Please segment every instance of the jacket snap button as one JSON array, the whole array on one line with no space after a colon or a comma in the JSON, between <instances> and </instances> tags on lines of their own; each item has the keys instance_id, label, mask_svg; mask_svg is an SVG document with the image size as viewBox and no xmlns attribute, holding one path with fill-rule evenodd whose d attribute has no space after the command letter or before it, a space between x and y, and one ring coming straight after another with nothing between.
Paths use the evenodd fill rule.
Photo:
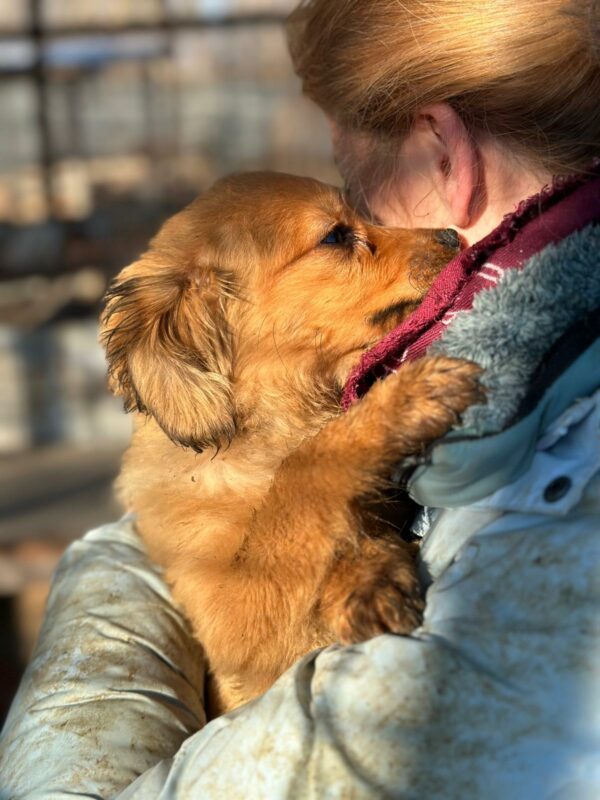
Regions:
<instances>
[{"instance_id":1,"label":"jacket snap button","mask_svg":"<svg viewBox=\"0 0 600 800\"><path fill-rule=\"evenodd\" d=\"M544 491L544 500L549 503L557 502L567 494L571 488L572 484L572 480L566 476L559 476L550 482L546 487Z\"/></svg>"}]
</instances>

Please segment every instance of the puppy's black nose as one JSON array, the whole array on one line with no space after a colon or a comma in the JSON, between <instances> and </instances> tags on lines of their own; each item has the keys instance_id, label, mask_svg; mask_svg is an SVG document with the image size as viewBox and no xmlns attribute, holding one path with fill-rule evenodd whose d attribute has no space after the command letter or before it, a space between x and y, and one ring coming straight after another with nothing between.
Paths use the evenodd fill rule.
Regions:
<instances>
[{"instance_id":1,"label":"puppy's black nose","mask_svg":"<svg viewBox=\"0 0 600 800\"><path fill-rule=\"evenodd\" d=\"M436 232L434 236L435 239L438 243L457 250L460 248L460 240L457 232L453 229L448 228Z\"/></svg>"}]
</instances>

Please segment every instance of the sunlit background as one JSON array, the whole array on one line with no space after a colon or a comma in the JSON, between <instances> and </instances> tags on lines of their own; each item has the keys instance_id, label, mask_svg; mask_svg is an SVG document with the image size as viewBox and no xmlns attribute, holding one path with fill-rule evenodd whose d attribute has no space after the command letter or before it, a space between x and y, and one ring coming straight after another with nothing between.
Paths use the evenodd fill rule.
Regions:
<instances>
[{"instance_id":1,"label":"sunlit background","mask_svg":"<svg viewBox=\"0 0 600 800\"><path fill-rule=\"evenodd\" d=\"M93 526L116 517L120 511L112 499L111 484L130 433L130 421L105 388L105 363L96 341L99 301L111 276L136 257L162 220L223 174L236 170L267 168L311 175L336 182L325 125L318 112L302 99L286 53L283 21L295 3L290 0L71 0L0 0L0 467L0 716L0 720L35 638L51 572L64 545Z\"/></svg>"}]
</instances>

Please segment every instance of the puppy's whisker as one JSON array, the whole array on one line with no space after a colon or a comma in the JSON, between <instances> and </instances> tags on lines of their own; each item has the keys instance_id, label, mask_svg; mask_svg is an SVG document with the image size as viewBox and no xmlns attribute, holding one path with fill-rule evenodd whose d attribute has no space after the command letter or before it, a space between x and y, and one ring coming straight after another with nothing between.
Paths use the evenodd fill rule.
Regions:
<instances>
[{"instance_id":1,"label":"puppy's whisker","mask_svg":"<svg viewBox=\"0 0 600 800\"><path fill-rule=\"evenodd\" d=\"M277 342L275 333L276 323L273 324L272 332L271 337L272 335L273 344L278 357L285 371L287 379L291 379L291 374L280 352Z\"/></svg>"},{"instance_id":2,"label":"puppy's whisker","mask_svg":"<svg viewBox=\"0 0 600 800\"><path fill-rule=\"evenodd\" d=\"M402 526L399 526L389 519L383 517L379 515L369 511L369 518L374 521L391 528L400 533L405 529L406 525Z\"/></svg>"},{"instance_id":3,"label":"puppy's whisker","mask_svg":"<svg viewBox=\"0 0 600 800\"><path fill-rule=\"evenodd\" d=\"M315 333L314 340L314 347L315 351L319 364L322 364L326 362L324 351L323 338L323 333L320 329Z\"/></svg>"}]
</instances>

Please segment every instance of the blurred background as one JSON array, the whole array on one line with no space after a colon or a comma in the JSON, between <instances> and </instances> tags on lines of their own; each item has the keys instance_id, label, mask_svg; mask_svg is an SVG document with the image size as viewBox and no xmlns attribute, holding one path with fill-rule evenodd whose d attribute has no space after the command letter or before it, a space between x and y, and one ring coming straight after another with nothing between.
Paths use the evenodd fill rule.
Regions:
<instances>
[{"instance_id":1,"label":"blurred background","mask_svg":"<svg viewBox=\"0 0 600 800\"><path fill-rule=\"evenodd\" d=\"M318 111L302 98L285 49L284 22L294 0L88 0L0 0L0 467L0 722L35 641L53 567L66 544L93 526L118 517L119 509L112 499L111 486L130 433L130 420L106 390L105 361L96 340L99 303L110 277L135 258L164 219L221 176L231 171L264 168L307 174L335 183L326 127Z\"/></svg>"}]
</instances>

